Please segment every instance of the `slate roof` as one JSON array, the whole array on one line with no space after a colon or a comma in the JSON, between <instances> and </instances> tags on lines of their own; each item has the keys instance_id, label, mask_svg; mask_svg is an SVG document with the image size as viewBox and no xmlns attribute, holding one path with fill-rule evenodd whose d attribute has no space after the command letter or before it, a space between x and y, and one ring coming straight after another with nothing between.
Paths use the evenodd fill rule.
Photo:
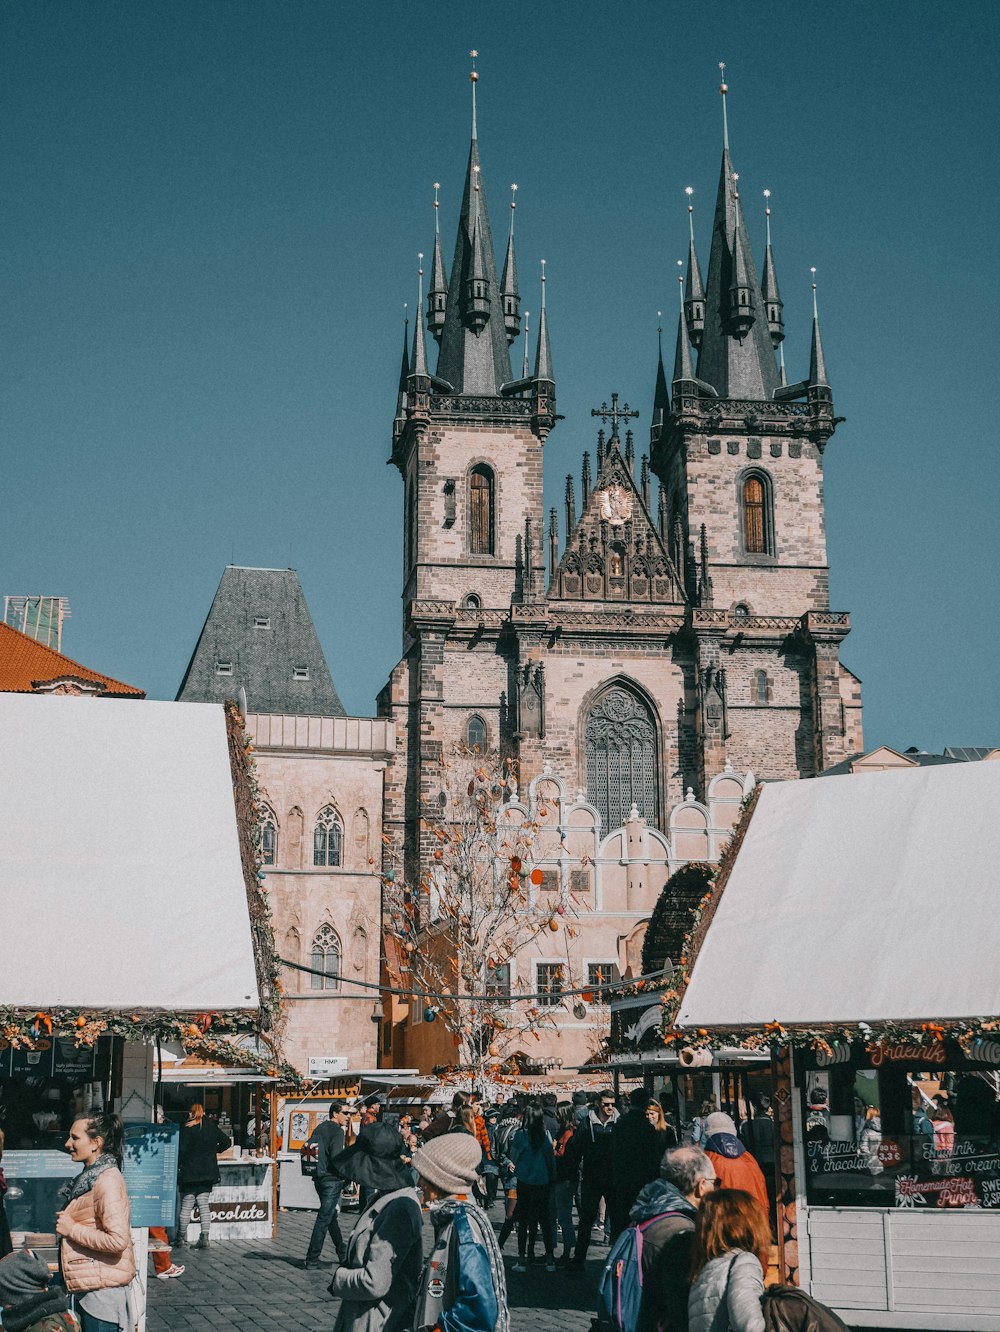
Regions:
<instances>
[{"instance_id":1,"label":"slate roof","mask_svg":"<svg viewBox=\"0 0 1000 1332\"><path fill-rule=\"evenodd\" d=\"M119 697L145 698L144 691L86 667L52 648L5 624L0 623L0 692L31 693L35 685L63 679L78 680L101 685L100 694Z\"/></svg>"},{"instance_id":2,"label":"slate roof","mask_svg":"<svg viewBox=\"0 0 1000 1332\"><path fill-rule=\"evenodd\" d=\"M307 606L297 572L293 569L262 569L227 566L177 695L178 701L222 702L245 689L249 711L342 717L346 715L334 685ZM308 678L295 678L299 668L305 668ZM220 673L219 665L229 665L231 672Z\"/></svg>"}]
</instances>

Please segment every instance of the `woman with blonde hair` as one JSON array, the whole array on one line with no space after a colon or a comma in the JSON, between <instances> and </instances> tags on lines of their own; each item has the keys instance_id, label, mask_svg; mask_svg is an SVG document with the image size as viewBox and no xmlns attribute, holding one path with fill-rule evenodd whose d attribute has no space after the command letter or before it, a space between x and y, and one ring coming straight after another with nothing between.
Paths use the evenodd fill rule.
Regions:
<instances>
[{"instance_id":1,"label":"woman with blonde hair","mask_svg":"<svg viewBox=\"0 0 1000 1332\"><path fill-rule=\"evenodd\" d=\"M210 1194L221 1178L217 1156L231 1146L231 1139L221 1132L215 1123L205 1117L204 1105L195 1102L190 1109L188 1119L180 1133L178 1180L181 1197L179 1221L174 1247L183 1247L187 1242L187 1231L196 1201L199 1210L201 1231L198 1248L208 1248L210 1241Z\"/></svg>"},{"instance_id":2,"label":"woman with blonde hair","mask_svg":"<svg viewBox=\"0 0 1000 1332\"><path fill-rule=\"evenodd\" d=\"M689 1332L765 1332L765 1320L762 1310L763 1279L770 1247L770 1229L766 1210L756 1198L742 1190L720 1189L705 1196L697 1215L692 1249L691 1286L688 1304Z\"/></svg>"}]
</instances>

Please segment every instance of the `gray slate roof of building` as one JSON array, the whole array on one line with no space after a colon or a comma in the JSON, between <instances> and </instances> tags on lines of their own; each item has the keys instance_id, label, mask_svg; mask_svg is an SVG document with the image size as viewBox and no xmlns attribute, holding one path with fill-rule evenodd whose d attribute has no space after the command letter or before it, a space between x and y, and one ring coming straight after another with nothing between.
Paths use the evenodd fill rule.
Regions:
<instances>
[{"instance_id":1,"label":"gray slate roof of building","mask_svg":"<svg viewBox=\"0 0 1000 1332\"><path fill-rule=\"evenodd\" d=\"M334 685L307 606L296 570L259 569L227 566L177 695L178 701L222 702L245 689L249 711L342 717L346 715ZM231 664L231 673L220 674L218 668L221 663ZM305 667L308 678L295 678L297 669Z\"/></svg>"}]
</instances>

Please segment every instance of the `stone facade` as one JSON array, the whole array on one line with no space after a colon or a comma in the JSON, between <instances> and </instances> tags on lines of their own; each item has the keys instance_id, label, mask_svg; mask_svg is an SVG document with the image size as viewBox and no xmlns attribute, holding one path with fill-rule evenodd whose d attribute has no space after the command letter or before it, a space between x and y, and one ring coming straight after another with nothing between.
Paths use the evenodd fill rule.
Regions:
<instances>
[{"instance_id":1,"label":"stone facade","mask_svg":"<svg viewBox=\"0 0 1000 1332\"><path fill-rule=\"evenodd\" d=\"M383 720L250 713L245 722L255 750L258 779L275 831L264 840L266 884L272 908L272 922L278 954L288 961L312 967L317 946L340 974L339 983L288 969L282 971L286 1022L282 1046L289 1063L306 1073L310 1056L345 1056L351 1069L373 1069L379 1062L378 991L351 985L351 980L378 984L381 932L381 854L383 774L396 745L393 724ZM340 833L336 854L330 855L328 812L332 814ZM319 825L328 838L318 852L314 832ZM317 858L340 863L316 865Z\"/></svg>"},{"instance_id":2,"label":"stone facade","mask_svg":"<svg viewBox=\"0 0 1000 1332\"><path fill-rule=\"evenodd\" d=\"M811 778L862 747L860 684L838 658L850 617L829 607L822 457L837 424L815 315L808 378L789 386L775 353L785 331L770 240L761 282L757 278L726 143L706 283L702 282L693 237L673 377L669 383L660 358L647 456L636 459L628 406L595 409L605 427L581 462L580 489L567 477L565 523L543 509L541 452L555 421L555 386L543 298L534 373L514 382L506 347L520 329L512 231L500 291L488 231L484 185L474 136L450 282L436 240L427 328L441 343L437 376L428 369L422 306L399 387L391 453L404 484L403 656L378 700L378 712L396 724L397 751L386 775L385 831L410 883L419 884L428 849L420 818L438 797L440 764L464 745L514 760L531 809L544 782L561 841L558 892L589 882L578 894L575 935L562 950L569 976L585 979L588 959L635 971L644 924L673 866L716 857L752 780ZM418 1005L392 1004L392 1062L426 1068L453 1059L443 1027L421 1022ZM590 1057L602 1023L574 1017L570 1006L559 1010L555 1031L525 1055L568 1063ZM531 966L515 980L522 990L535 988Z\"/></svg>"}]
</instances>

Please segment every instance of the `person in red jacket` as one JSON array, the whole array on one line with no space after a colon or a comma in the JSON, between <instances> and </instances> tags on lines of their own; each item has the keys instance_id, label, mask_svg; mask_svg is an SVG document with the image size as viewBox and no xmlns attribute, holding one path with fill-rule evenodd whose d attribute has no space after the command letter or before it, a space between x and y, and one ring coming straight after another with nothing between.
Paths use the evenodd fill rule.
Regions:
<instances>
[{"instance_id":1,"label":"person in red jacket","mask_svg":"<svg viewBox=\"0 0 1000 1332\"><path fill-rule=\"evenodd\" d=\"M758 1163L739 1139L734 1122L728 1114L716 1112L709 1115L706 1122L706 1137L702 1147L715 1168L721 1188L741 1190L749 1193L758 1200L766 1211L770 1208L765 1179Z\"/></svg>"}]
</instances>

